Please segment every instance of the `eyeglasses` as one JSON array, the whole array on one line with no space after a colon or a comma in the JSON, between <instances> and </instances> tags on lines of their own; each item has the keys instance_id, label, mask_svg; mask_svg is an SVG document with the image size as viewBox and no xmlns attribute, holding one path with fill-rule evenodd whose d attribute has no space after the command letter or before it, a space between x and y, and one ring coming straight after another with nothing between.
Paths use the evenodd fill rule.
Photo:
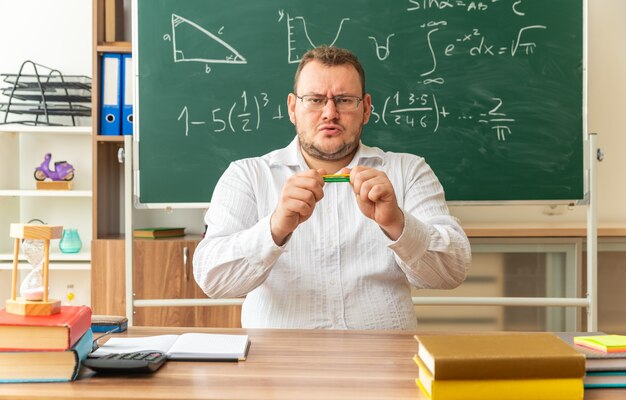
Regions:
<instances>
[{"instance_id":1,"label":"eyeglasses","mask_svg":"<svg viewBox=\"0 0 626 400\"><path fill-rule=\"evenodd\" d=\"M309 95L295 96L300 99L305 109L313 111L318 111L323 110L329 100L332 99L337 111L344 112L356 110L363 98L355 96L348 96L340 95L332 97L329 97L321 95Z\"/></svg>"}]
</instances>

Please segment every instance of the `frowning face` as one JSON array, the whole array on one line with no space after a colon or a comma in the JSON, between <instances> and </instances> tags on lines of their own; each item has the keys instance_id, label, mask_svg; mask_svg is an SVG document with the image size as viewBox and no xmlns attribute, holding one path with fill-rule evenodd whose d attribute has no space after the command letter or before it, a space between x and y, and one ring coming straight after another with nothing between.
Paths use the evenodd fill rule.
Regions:
<instances>
[{"instance_id":1,"label":"frowning face","mask_svg":"<svg viewBox=\"0 0 626 400\"><path fill-rule=\"evenodd\" d=\"M358 73L352 65L348 64L333 66L328 66L316 61L311 61L302 68L297 84L297 93L288 95L288 105L290 120L295 126L299 141L305 158L311 157L318 160L333 161L351 160L358 147L363 127L368 121L371 113L371 98L369 94L363 95L363 90ZM339 111L335 101L335 96L351 96L362 99L346 109L344 105ZM301 96L319 95L324 107L306 107Z\"/></svg>"}]
</instances>

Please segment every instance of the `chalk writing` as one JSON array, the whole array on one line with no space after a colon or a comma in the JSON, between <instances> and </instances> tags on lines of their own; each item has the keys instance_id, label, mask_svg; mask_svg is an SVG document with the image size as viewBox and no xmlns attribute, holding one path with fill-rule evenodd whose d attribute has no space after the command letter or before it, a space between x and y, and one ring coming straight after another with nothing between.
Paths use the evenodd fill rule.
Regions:
<instances>
[{"instance_id":1,"label":"chalk writing","mask_svg":"<svg viewBox=\"0 0 626 400\"><path fill-rule=\"evenodd\" d=\"M372 36L367 37L374 41L375 46L376 50L376 55L378 59L382 61L383 60L387 59L389 57L390 53L389 41L391 37L392 37L396 35L392 33L386 37L386 44L384 45L379 44L376 38Z\"/></svg>"},{"instance_id":2,"label":"chalk writing","mask_svg":"<svg viewBox=\"0 0 626 400\"><path fill-rule=\"evenodd\" d=\"M474 56L486 56L509 55L513 57L523 54L527 56L531 55L537 46L535 41L527 40L526 37L534 30L544 30L548 27L544 25L531 25L520 28L515 38L511 39L511 46L499 46L488 41L478 28L474 28L470 32L466 32L456 38L454 43L446 43L441 51L442 46L436 47L433 38L440 29L444 29L448 27L447 21L430 21L419 26L423 29L428 29L426 36L429 54L432 60L432 68L420 74L420 76L428 76L436 72L438 61L437 55L442 54L447 57L457 54L465 53ZM427 83L434 83L431 80Z\"/></svg>"},{"instance_id":3,"label":"chalk writing","mask_svg":"<svg viewBox=\"0 0 626 400\"><path fill-rule=\"evenodd\" d=\"M502 98L491 98L492 104L488 110L474 109L475 116L469 111L452 111L433 93L402 93L398 91L373 102L370 123L386 126L397 126L401 125L409 127L417 133L422 132L436 133L444 122L455 115L458 120L465 120L490 127L495 132L498 141L505 141L507 135L512 134L511 124L517 121L505 113ZM265 91L251 96L244 90L239 97L230 103L210 110L210 115L203 115L202 110L194 110L192 119L189 105L183 106L176 119L182 124L182 133L186 136L198 134L213 134L220 133L243 134L262 131L264 127L262 123L268 119L281 120L285 118L282 108L285 99L277 99L280 103L272 102ZM284 129L290 129L288 125Z\"/></svg>"},{"instance_id":4,"label":"chalk writing","mask_svg":"<svg viewBox=\"0 0 626 400\"><path fill-rule=\"evenodd\" d=\"M483 33L480 27L458 29L455 24L444 19L427 21L416 25L416 32L423 31L426 45L419 56L427 60L428 67L421 71L415 71L415 84L435 87L446 85L446 77L438 71L441 59L454 56L489 57L531 57L538 46L539 32L548 30L548 25L536 24L521 25L504 43L502 34L496 40ZM451 118L487 127L494 132L496 141L504 142L513 132L512 127L517 118L508 116L502 98L498 97L481 98L474 101L475 105L489 101L493 102L490 109L482 110L477 106L472 110L447 106L449 101L429 90L425 93L409 92L378 96L372 100L371 123L386 126L405 126L420 132L436 132ZM283 111L284 99L270 99L266 91L250 95L245 89L237 99L205 110L191 110L192 105L182 105L176 120L182 125L185 137L200 132L212 134L229 133L245 134L262 130L264 121L279 121L287 118ZM163 36L163 40L172 42L174 62L195 61L205 63L205 73L211 73L210 63L240 64L248 62L237 50L220 38L226 31L225 25L219 28L215 35L194 22L172 13L172 32ZM340 38L345 23L351 21L351 17L340 17L331 38L326 32L319 42L312 39L305 16L292 15L284 9L278 9L278 23L286 23L287 64L298 63L305 52L323 42L333 46ZM408 0L409 5L405 10L410 13L431 10L457 9L469 12L485 12L501 0L472 1L456 0ZM392 54L392 44L397 37L396 32L383 33L377 31L366 38L373 43L373 53L380 62L387 61ZM180 38L183 27L187 35L191 32L214 44L204 55L186 54ZM526 15L522 0L509 2L513 16L522 17ZM221 57L215 56L216 46L221 52ZM457 32L451 40L448 32Z\"/></svg>"},{"instance_id":5,"label":"chalk writing","mask_svg":"<svg viewBox=\"0 0 626 400\"><path fill-rule=\"evenodd\" d=\"M439 10L443 10L451 8L462 8L468 11L486 11L489 7L489 3L496 3L500 0L471 1L457 0L408 0L410 6L405 10L410 11L431 10L429 9Z\"/></svg>"},{"instance_id":6,"label":"chalk writing","mask_svg":"<svg viewBox=\"0 0 626 400\"><path fill-rule=\"evenodd\" d=\"M341 32L344 22L349 21L351 18L342 18L339 24L334 38L329 42L324 39L319 42L314 42L311 38L307 29L307 23L304 17L300 16L290 17L290 15L283 10L279 10L279 22L285 18L287 26L288 44L288 63L297 63L300 61L302 54L311 48L313 48L323 43L333 46L336 42ZM306 43L303 42L306 38Z\"/></svg>"},{"instance_id":7,"label":"chalk writing","mask_svg":"<svg viewBox=\"0 0 626 400\"><path fill-rule=\"evenodd\" d=\"M194 119L190 118L190 106L186 105L182 107L181 111L176 120L182 122L185 137L191 134L204 133L219 133L223 132L238 133L245 133L258 131L260 130L265 111L270 109L270 100L267 93L259 93L250 97L246 91L243 91L238 99L234 99L232 103L223 107L219 107L213 108L210 112L210 116L205 115L201 112L194 109L193 115ZM283 117L280 105L278 105L275 112L269 117L273 119L282 119Z\"/></svg>"},{"instance_id":8,"label":"chalk writing","mask_svg":"<svg viewBox=\"0 0 626 400\"><path fill-rule=\"evenodd\" d=\"M496 102L496 106L490 110L487 114L481 113L480 116L484 118L478 122L488 124L495 123L495 125L491 126L491 129L495 130L499 141L506 141L506 134L512 134L511 130L508 124L516 121L512 118L507 118L507 114L499 111L502 106L503 102L500 98L491 98Z\"/></svg>"},{"instance_id":9,"label":"chalk writing","mask_svg":"<svg viewBox=\"0 0 626 400\"><path fill-rule=\"evenodd\" d=\"M171 34L165 34L162 40L171 41L172 45L173 55L174 62L189 62L239 64L243 64L247 63L246 59L232 46L214 34L192 21L176 14L171 14ZM204 67L206 73L210 73L211 69L208 65ZM219 35L223 34L224 27L222 26L218 31ZM201 45L196 45L196 41L200 41Z\"/></svg>"}]
</instances>

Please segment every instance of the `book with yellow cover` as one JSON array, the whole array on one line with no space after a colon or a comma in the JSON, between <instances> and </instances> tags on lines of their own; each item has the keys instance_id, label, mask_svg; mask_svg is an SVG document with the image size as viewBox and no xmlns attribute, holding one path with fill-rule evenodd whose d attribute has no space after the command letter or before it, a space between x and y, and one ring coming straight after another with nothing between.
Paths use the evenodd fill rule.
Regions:
<instances>
[{"instance_id":1,"label":"book with yellow cover","mask_svg":"<svg viewBox=\"0 0 626 400\"><path fill-rule=\"evenodd\" d=\"M511 379L582 378L585 373L585 357L553 334L544 332L502 332L498 333L440 334L421 334L414 336L419 343L418 355L436 380Z\"/></svg>"},{"instance_id":2,"label":"book with yellow cover","mask_svg":"<svg viewBox=\"0 0 626 400\"><path fill-rule=\"evenodd\" d=\"M413 359L419 367L419 376L416 380L416 384L429 399L434 400L557 400L582 400L584 395L583 378L528 379L484 379L462 380L435 380L417 355Z\"/></svg>"}]
</instances>

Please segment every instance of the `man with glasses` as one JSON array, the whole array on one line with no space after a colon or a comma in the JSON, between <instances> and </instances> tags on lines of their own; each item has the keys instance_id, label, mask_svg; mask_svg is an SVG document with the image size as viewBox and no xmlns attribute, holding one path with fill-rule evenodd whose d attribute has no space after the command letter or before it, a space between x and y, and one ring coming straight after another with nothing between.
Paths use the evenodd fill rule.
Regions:
<instances>
[{"instance_id":1,"label":"man with glasses","mask_svg":"<svg viewBox=\"0 0 626 400\"><path fill-rule=\"evenodd\" d=\"M290 120L295 125L296 136L289 146L260 157L234 161L217 183L206 218L207 232L194 254L194 275L200 287L210 298L230 298L246 296L242 310L242 327L253 328L414 329L417 325L410 288L455 288L465 279L471 256L469 242L457 220L449 214L441 185L422 157L409 154L387 152L362 144L361 133L371 114L371 96L365 92L365 75L359 60L347 50L324 46L308 51L302 58L295 75L294 90L287 98ZM349 174L349 183L325 182L323 174Z\"/></svg>"}]
</instances>

